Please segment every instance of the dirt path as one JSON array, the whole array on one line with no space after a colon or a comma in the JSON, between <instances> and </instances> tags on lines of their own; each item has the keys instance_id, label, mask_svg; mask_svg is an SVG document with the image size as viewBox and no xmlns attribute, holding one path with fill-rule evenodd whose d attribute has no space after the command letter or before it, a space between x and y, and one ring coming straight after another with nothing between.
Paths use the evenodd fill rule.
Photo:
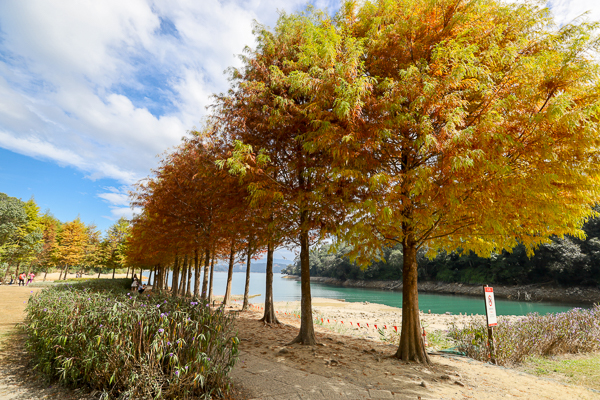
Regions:
<instances>
[{"instance_id":1,"label":"dirt path","mask_svg":"<svg viewBox=\"0 0 600 400\"><path fill-rule=\"evenodd\" d=\"M279 315L283 325L271 326L258 322L261 314L255 311L241 313L236 322L240 335L240 349L249 359L258 360L256 364L240 363L237 367L249 377L254 373L255 377L247 394L265 393L267 379L261 379L263 365L259 361L264 360L273 365L279 365L290 371L300 371L316 378L311 382L328 382L362 388L371 396L388 395L395 399L500 399L512 398L535 399L600 399L600 394L587 389L540 378L510 369L501 368L464 358L432 355L433 366L428 367L412 364L405 364L391 357L396 347L377 340L370 340L332 331L320 326L315 327L321 346L286 346L298 332L299 320L289 315ZM94 398L89 393L65 389L55 384L49 384L34 375L23 350L24 339L16 325L23 321L27 298L40 289L11 286L0 286L0 400L16 400L43 399L81 400ZM298 387L297 397L288 396L284 398L301 398L302 387ZM345 305L337 311L352 310L352 305ZM326 391L322 391L320 399L328 399Z\"/></svg>"},{"instance_id":2,"label":"dirt path","mask_svg":"<svg viewBox=\"0 0 600 400\"><path fill-rule=\"evenodd\" d=\"M24 350L24 344L25 338L18 325L24 321L26 303L30 296L42 289L33 287L21 287L14 285L0 285L0 400L28 400L39 399L86 400L92 398L89 394L74 390L68 390L57 385L46 382L34 373Z\"/></svg>"}]
</instances>

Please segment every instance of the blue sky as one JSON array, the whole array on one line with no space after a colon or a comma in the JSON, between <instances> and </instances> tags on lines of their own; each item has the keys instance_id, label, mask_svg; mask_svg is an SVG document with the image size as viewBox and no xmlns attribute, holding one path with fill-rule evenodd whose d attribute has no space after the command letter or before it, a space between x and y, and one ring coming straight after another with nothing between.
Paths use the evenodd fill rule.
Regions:
<instances>
[{"instance_id":1,"label":"blue sky","mask_svg":"<svg viewBox=\"0 0 600 400\"><path fill-rule=\"evenodd\" d=\"M103 231L122 215L131 216L127 195L130 185L149 174L158 162L157 156L178 144L187 131L201 124L212 94L224 91L228 88L225 68L240 65L237 57L246 45L253 46L254 40L251 32L253 19L270 27L275 24L279 9L291 12L304 7L306 0L201 0L2 0L0 4L0 191L25 200L34 195L42 210L49 209L59 220L68 221L80 216L85 223L93 222ZM600 2L585 0L554 1L550 4L559 23L566 22L591 9L590 20L600 20ZM333 11L339 7L339 1L315 0L315 6Z\"/></svg>"}]
</instances>

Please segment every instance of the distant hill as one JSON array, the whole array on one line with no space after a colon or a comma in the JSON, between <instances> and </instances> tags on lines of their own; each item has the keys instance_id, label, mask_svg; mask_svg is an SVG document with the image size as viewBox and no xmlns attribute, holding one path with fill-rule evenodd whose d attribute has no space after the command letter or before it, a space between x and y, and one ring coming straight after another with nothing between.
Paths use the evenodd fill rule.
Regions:
<instances>
[{"instance_id":1,"label":"distant hill","mask_svg":"<svg viewBox=\"0 0 600 400\"><path fill-rule=\"evenodd\" d=\"M273 272L276 273L280 273L282 269L286 268L289 265L293 264L293 261L286 260L280 259L274 259ZM262 260L258 261L251 261L251 272L262 273L266 273L266 260ZM215 271L227 272L228 268L228 264L224 263L219 263L221 264L215 265ZM243 264L237 263L234 267L234 272L246 272L246 265L244 262Z\"/></svg>"}]
</instances>

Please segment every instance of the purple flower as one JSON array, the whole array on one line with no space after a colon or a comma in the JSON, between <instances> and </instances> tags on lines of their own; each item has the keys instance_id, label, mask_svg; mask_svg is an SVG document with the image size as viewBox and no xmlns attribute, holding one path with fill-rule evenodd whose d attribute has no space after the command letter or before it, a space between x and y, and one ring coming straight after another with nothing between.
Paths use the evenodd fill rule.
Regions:
<instances>
[{"instance_id":1,"label":"purple flower","mask_svg":"<svg viewBox=\"0 0 600 400\"><path fill-rule=\"evenodd\" d=\"M175 375L179 375L179 371L175 371Z\"/></svg>"},{"instance_id":2,"label":"purple flower","mask_svg":"<svg viewBox=\"0 0 600 400\"><path fill-rule=\"evenodd\" d=\"M171 344L171 343L169 340L167 343L167 346L170 346Z\"/></svg>"},{"instance_id":3,"label":"purple flower","mask_svg":"<svg viewBox=\"0 0 600 400\"><path fill-rule=\"evenodd\" d=\"M173 353L169 353L169 356L172 357L173 357Z\"/></svg>"},{"instance_id":4,"label":"purple flower","mask_svg":"<svg viewBox=\"0 0 600 400\"><path fill-rule=\"evenodd\" d=\"M163 333L164 332L164 328L163 330L162 328L158 330L158 333Z\"/></svg>"},{"instance_id":5,"label":"purple flower","mask_svg":"<svg viewBox=\"0 0 600 400\"><path fill-rule=\"evenodd\" d=\"M131 293L127 293L128 297L130 294Z\"/></svg>"},{"instance_id":6,"label":"purple flower","mask_svg":"<svg viewBox=\"0 0 600 400\"><path fill-rule=\"evenodd\" d=\"M186 371L188 368L188 366L185 366Z\"/></svg>"}]
</instances>

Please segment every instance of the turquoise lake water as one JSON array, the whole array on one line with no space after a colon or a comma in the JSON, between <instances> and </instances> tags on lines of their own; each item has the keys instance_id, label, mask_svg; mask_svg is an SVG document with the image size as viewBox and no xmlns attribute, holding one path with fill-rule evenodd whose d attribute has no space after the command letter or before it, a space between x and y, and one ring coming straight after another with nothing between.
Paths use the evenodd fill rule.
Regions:
<instances>
[{"instance_id":1,"label":"turquoise lake water","mask_svg":"<svg viewBox=\"0 0 600 400\"><path fill-rule=\"evenodd\" d=\"M336 299L343 299L348 302L364 302L377 303L400 308L402 304L402 293L396 291L338 287L315 283L311 283L311 296ZM425 312L440 313L451 312L455 314L462 313L485 314L483 299L473 296L447 295L419 293L419 308ZM497 315L525 315L532 312L537 312L541 314L563 312L572 309L573 305L539 302L524 302L496 299ZM286 279L280 274L274 274L273 293L275 301L293 301L300 300L301 293L300 282L292 279ZM254 303L263 303L265 291L265 273L252 273L250 280L250 295L261 295L250 299ZM224 295L227 276L227 272L215 272L214 276L213 291L214 295ZM245 273L234 273L232 283L232 294L241 296L244 292Z\"/></svg>"}]
</instances>

